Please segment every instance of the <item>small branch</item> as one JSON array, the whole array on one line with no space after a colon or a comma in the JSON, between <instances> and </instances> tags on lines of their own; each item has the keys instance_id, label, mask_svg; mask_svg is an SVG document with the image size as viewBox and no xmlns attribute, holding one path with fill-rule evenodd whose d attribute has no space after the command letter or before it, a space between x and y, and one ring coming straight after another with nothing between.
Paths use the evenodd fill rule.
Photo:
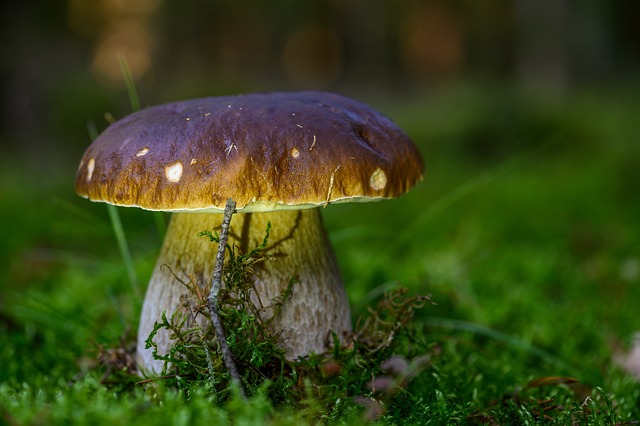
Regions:
<instances>
[{"instance_id":1,"label":"small branch","mask_svg":"<svg viewBox=\"0 0 640 426\"><path fill-rule=\"evenodd\" d=\"M228 199L226 205L219 238L219 243L213 275L212 285L208 300L208 305L213 326L220 348L221 353L225 366L229 372L232 381L237 387L241 397L246 398L244 392L240 378L230 350L227 344L223 326L218 315L218 295L221 285L225 253L229 230L230 221L235 210L235 201Z\"/></svg>"}]
</instances>

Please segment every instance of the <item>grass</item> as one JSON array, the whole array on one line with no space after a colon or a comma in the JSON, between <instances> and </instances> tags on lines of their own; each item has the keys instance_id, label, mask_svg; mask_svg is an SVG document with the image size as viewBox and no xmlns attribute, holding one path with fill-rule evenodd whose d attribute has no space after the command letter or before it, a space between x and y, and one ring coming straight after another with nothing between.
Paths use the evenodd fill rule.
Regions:
<instances>
[{"instance_id":1,"label":"grass","mask_svg":"<svg viewBox=\"0 0 640 426\"><path fill-rule=\"evenodd\" d=\"M261 424L369 424L372 417L382 424L627 424L640 419L640 384L613 361L615 354L628 350L633 333L640 329L637 313L639 285L640 149L633 131L639 111L630 94L604 97L597 92L577 93L563 105L536 101L503 92L498 100L483 93L455 94L431 103L390 106L387 112L417 140L428 164L425 182L400 200L364 205L331 206L324 214L341 265L356 319L366 317L391 289L406 287L408 297L429 294L435 303L415 311L411 324L415 333L398 341L392 351L373 358L365 371L343 362L340 373L328 378L311 369L301 390L324 386L324 392L297 392L295 398L273 398L273 389L282 391L285 382L257 382L247 402L231 392L224 399L208 380L186 381L159 380L139 385L123 372L113 371L107 384L101 384L106 367L98 362L99 355L132 340L140 308L105 207L77 198L72 190L72 173L45 183L6 163L0 181L0 220L3 225L0 259L0 424L102 424L144 422L183 424L214 422L242 425ZM150 275L162 238L152 214L131 209L120 210L135 273L141 287ZM394 354L415 360L421 354L429 360L398 394L377 394L367 387L373 373L382 376L380 363ZM11 184L21 178L28 182L19 187Z\"/></svg>"}]
</instances>

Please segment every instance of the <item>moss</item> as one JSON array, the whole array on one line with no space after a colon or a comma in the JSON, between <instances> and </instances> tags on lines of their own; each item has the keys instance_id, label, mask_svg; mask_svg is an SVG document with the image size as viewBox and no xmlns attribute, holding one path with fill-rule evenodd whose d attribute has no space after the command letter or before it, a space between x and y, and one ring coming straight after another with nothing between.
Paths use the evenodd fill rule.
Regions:
<instances>
[{"instance_id":1,"label":"moss","mask_svg":"<svg viewBox=\"0 0 640 426\"><path fill-rule=\"evenodd\" d=\"M279 313L278 307L285 303L296 281L292 279L284 292L267 306L257 306L252 303L251 296L253 290L252 269L258 263L271 261L264 254L268 246L269 230L267 226L263 243L245 253L239 253L237 247L227 245L228 257L223 271L226 285L220 292L218 309L227 337L227 341L239 370L247 394L252 397L264 392L273 406L309 407L311 399L333 417L338 417L353 409L354 404L344 401L361 402L357 405L380 407L379 412L374 410L367 415L382 415L382 408L406 387L409 380L425 367L429 349L418 337L412 320L415 311L424 307L430 300L428 296L409 296L406 289L399 287L386 293L366 317L359 320L352 335L344 343L333 334L333 349L327 354L314 354L295 360L289 360L278 344L278 336L272 333L269 324ZM176 341L166 356L154 351L154 358L164 361L164 372L156 379L187 393L193 388L208 383L220 404L233 396L228 373L219 355L219 349L212 327L203 329L190 320L197 315L210 316L207 309L208 291L191 277L188 282L182 281L196 300L195 304L186 304L169 318L165 314L155 326L147 342L148 348L156 347L153 338L159 329L168 329ZM395 357L397 366L390 376L383 366ZM199 235L209 238L212 243L219 243L218 235L206 230Z\"/></svg>"}]
</instances>

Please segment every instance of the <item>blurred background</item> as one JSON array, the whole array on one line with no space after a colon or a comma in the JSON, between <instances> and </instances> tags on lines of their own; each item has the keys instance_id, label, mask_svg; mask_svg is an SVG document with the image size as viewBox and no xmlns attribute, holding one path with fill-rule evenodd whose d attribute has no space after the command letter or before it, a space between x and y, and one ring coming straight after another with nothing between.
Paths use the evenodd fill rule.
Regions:
<instances>
[{"instance_id":1,"label":"blurred background","mask_svg":"<svg viewBox=\"0 0 640 426\"><path fill-rule=\"evenodd\" d=\"M119 117L130 112L118 56L125 56L138 87L142 106L192 97L259 91L312 89L334 91L375 103L431 101L435 95L465 87L513 88L560 99L575 88L636 82L640 60L640 28L636 22L640 9L637 1L493 0L479 2L471 0L312 0L301 2L286 0L195 0L187 3L167 0L37 0L28 2L3 2L1 15L2 55L1 71L2 107L0 138L4 158L17 155L37 169L52 173L70 155L74 163L87 142L86 123L92 120L100 130L105 126L104 113Z\"/></svg>"}]
</instances>

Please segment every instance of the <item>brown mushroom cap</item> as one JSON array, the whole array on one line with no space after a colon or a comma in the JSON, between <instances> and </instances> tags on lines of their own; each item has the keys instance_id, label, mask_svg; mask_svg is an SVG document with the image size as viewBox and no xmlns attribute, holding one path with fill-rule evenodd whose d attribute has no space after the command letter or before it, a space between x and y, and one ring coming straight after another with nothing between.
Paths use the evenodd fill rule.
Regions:
<instances>
[{"instance_id":1,"label":"brown mushroom cap","mask_svg":"<svg viewBox=\"0 0 640 426\"><path fill-rule=\"evenodd\" d=\"M331 203L398 197L422 179L423 165L419 152L407 135L386 117L362 103L333 94L314 92L297 92L203 98L151 107L127 116L108 127L85 152L77 173L75 186L77 193L92 200L123 206L135 206L150 210L180 211L199 210L223 210L227 199L234 198L238 211L262 211L278 209L314 207Z\"/></svg>"}]
</instances>

